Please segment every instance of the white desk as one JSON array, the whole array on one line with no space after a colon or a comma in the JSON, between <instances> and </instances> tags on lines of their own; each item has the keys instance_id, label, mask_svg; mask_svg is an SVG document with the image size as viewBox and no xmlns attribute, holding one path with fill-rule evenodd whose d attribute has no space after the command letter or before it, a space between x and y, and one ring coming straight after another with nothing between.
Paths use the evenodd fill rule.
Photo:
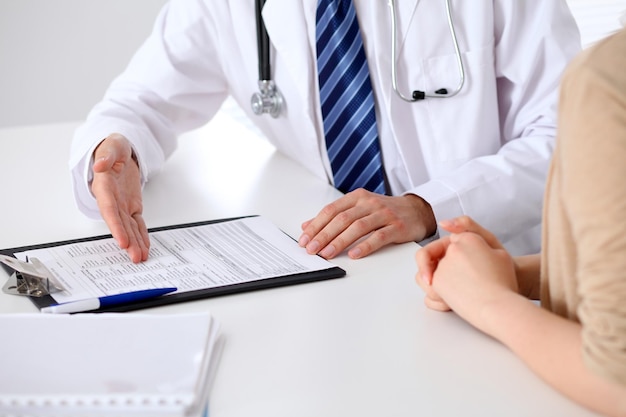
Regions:
<instances>
[{"instance_id":1,"label":"white desk","mask_svg":"<svg viewBox=\"0 0 626 417\"><path fill-rule=\"evenodd\" d=\"M215 417L283 417L499 416L593 416L553 390L536 377L507 349L466 324L452 313L444 314L428 310L423 304L423 294L414 281L415 266L413 256L418 247L413 243L391 247L357 262L342 255L334 261L348 272L346 278L215 298L147 310L143 312L173 313L209 309L222 325L226 342L211 395L210 416ZM162 172L145 188L145 218L149 227L250 214L264 215L294 237L299 236L300 224L338 196L338 192L291 162L224 112L207 127L185 136ZM3 190L0 208L0 248L6 248L109 233L103 223L87 220L75 209L67 168L68 150L75 124L58 124L0 130L0 166ZM36 312L35 308L27 298L0 294L0 313ZM0 270L0 285L7 274Z\"/></svg>"}]
</instances>

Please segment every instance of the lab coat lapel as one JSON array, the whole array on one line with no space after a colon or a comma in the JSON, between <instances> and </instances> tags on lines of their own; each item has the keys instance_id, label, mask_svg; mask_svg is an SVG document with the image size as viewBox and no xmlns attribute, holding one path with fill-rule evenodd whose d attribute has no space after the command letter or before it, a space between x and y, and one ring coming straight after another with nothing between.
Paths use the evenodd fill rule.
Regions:
<instances>
[{"instance_id":1,"label":"lab coat lapel","mask_svg":"<svg viewBox=\"0 0 626 417\"><path fill-rule=\"evenodd\" d=\"M308 167L318 175L332 178L332 173L326 150L319 104L319 94L317 88L317 76L315 52L315 16L317 0L267 0L263 12L266 26L272 45L276 52L275 56L281 61L274 66L276 70L275 77L279 90L283 85L291 90L283 92L290 95L286 107L301 139L298 154L306 155Z\"/></svg>"},{"instance_id":2,"label":"lab coat lapel","mask_svg":"<svg viewBox=\"0 0 626 417\"><path fill-rule=\"evenodd\" d=\"M411 166L413 170L424 165L419 153L412 151L418 133L413 128L413 123L406 123L414 118L412 104L407 103L398 98L392 88L391 75L392 68L391 39L392 32L390 8L386 1L370 0L363 4L357 3L357 13L360 17L360 22L366 45L371 78L375 89L378 113L384 115L379 120L379 132L386 135L387 140L395 140L395 145L405 162L405 166ZM415 55L413 51L402 50L410 27L415 23L416 13L422 13L422 7L431 0L395 0L396 20L397 47L401 54ZM368 30L374 21L378 22L376 31ZM415 64L420 65L416 59Z\"/></svg>"},{"instance_id":3,"label":"lab coat lapel","mask_svg":"<svg viewBox=\"0 0 626 417\"><path fill-rule=\"evenodd\" d=\"M381 30L370 39L375 43L371 49L375 51L390 51L386 54L377 54L375 59L369 62L370 67L376 67L376 74L380 77L379 82L382 88L379 95L383 105L379 105L379 111L383 111L392 112L392 103L396 100L391 100L394 94L391 82L391 61L393 58L391 55L391 11L389 6L385 5L384 15L379 17L387 21L386 25L381 25ZM405 37L411 24L414 23L415 16L418 5L422 0L404 0L402 1L395 1L396 17L397 46L399 53L406 53L403 48ZM375 7L371 4L372 10L376 10L381 11L379 7ZM393 116L389 113L389 120ZM383 26L387 27L382 30Z\"/></svg>"},{"instance_id":4,"label":"lab coat lapel","mask_svg":"<svg viewBox=\"0 0 626 417\"><path fill-rule=\"evenodd\" d=\"M263 12L264 21L273 46L277 52L277 56L281 56L288 72L295 82L296 87L304 102L308 102L310 97L310 85L307 81L311 79L314 66L312 59L312 42L310 26L307 22L307 16L304 9L316 1L272 0L268 0L265 4ZM306 31L306 36L301 36L302 31Z\"/></svg>"}]
</instances>

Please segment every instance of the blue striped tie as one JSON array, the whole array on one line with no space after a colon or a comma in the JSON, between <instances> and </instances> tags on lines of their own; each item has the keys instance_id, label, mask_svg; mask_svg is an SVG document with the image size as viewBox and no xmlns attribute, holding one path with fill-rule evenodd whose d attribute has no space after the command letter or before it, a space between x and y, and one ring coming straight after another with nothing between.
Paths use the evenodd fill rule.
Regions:
<instances>
[{"instance_id":1,"label":"blue striped tie","mask_svg":"<svg viewBox=\"0 0 626 417\"><path fill-rule=\"evenodd\" d=\"M316 19L317 59L321 105L327 149L333 172L336 188L345 193L361 187L384 195L385 189L380 148L377 129L373 95L366 58L355 11L351 0L319 0Z\"/></svg>"}]
</instances>

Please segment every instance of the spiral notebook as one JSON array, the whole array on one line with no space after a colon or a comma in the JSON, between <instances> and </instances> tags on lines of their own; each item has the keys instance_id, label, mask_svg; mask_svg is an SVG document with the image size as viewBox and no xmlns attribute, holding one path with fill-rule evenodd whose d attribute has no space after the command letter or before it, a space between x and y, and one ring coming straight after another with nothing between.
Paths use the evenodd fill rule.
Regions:
<instances>
[{"instance_id":1,"label":"spiral notebook","mask_svg":"<svg viewBox=\"0 0 626 417\"><path fill-rule=\"evenodd\" d=\"M104 313L100 314L65 315L16 314L0 315L0 416L60 417L83 416L174 417L203 415L206 411L210 384L220 349L219 327L209 313L185 314L137 314Z\"/></svg>"}]
</instances>

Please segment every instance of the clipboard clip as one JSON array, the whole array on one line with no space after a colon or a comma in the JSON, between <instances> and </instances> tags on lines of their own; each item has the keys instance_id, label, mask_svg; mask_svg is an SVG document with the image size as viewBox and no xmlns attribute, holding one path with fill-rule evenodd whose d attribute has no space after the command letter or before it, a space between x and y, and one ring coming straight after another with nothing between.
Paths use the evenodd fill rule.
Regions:
<instances>
[{"instance_id":1,"label":"clipboard clip","mask_svg":"<svg viewBox=\"0 0 626 417\"><path fill-rule=\"evenodd\" d=\"M54 277L52 273L36 258L27 258L25 262L9 256L0 255L0 262L11 268L14 272L9 278L3 288L3 292L14 295L23 295L33 297L40 297L64 290L64 288Z\"/></svg>"}]
</instances>

